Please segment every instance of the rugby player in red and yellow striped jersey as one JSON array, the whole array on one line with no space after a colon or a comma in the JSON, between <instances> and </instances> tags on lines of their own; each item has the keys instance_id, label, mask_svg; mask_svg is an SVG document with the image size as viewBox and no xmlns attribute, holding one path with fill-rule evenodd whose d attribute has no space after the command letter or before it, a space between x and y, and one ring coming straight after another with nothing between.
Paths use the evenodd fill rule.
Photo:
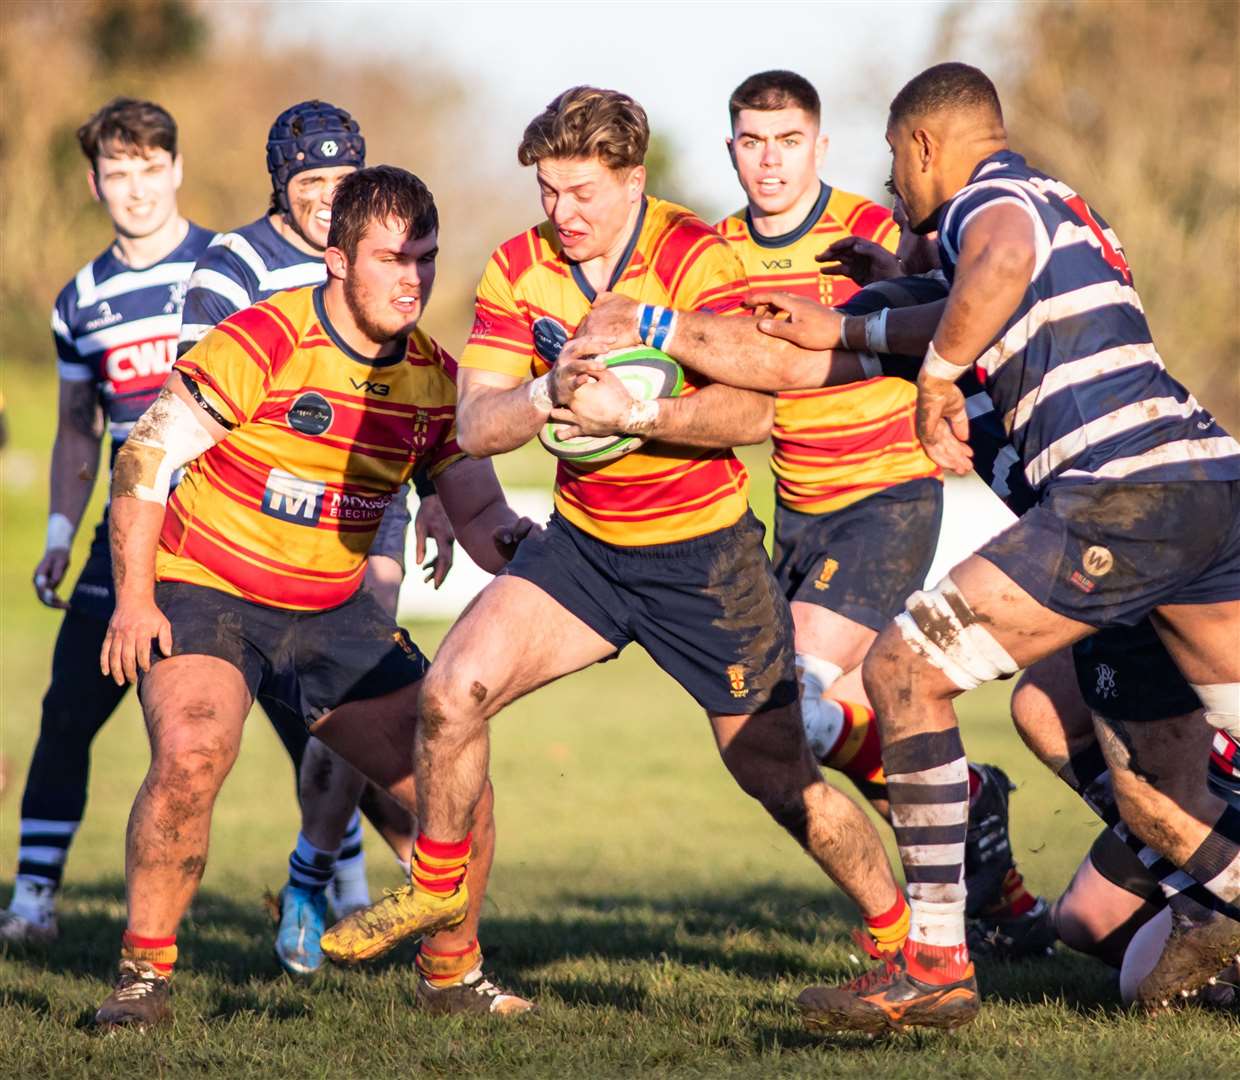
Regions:
<instances>
[{"instance_id":1,"label":"rugby player in red and yellow striped jersey","mask_svg":"<svg viewBox=\"0 0 1240 1080\"><path fill-rule=\"evenodd\" d=\"M842 884L868 915L880 916L902 902L872 825L855 805L823 782L806 746L797 700L790 615L762 546L762 529L746 509L744 473L728 447L764 438L772 415L771 398L695 379L692 392L676 399L637 403L594 357L604 343L574 336L597 294L609 289L640 302L727 314L737 310L745 279L735 254L712 229L686 211L645 195L644 157L650 135L645 113L633 99L615 91L576 87L558 96L527 128L517 158L534 168L547 221L498 248L479 288L475 331L460 361L458 438L469 454L503 453L531 440L551 416L590 434L635 433L647 437L644 448L602 467L560 469L556 513L544 534L523 543L514 563L484 590L444 641L423 690L418 755L420 845L433 855L400 903L412 931L450 917L460 900L441 898L446 874L464 872L468 813L485 781L489 719L506 705L543 684L605 659L636 640L708 713L723 759L737 781L831 873L839 850L863 852Z\"/></svg>"},{"instance_id":2,"label":"rugby player in red and yellow striped jersey","mask_svg":"<svg viewBox=\"0 0 1240 1080\"><path fill-rule=\"evenodd\" d=\"M438 217L432 197L420 180L403 170L382 166L353 173L337 187L326 259L328 284L280 293L223 321L181 358L156 402L137 424L114 469L111 531L118 599L102 654L102 668L119 682L140 677L153 760L130 817L126 864L129 913L119 982L96 1016L101 1026L146 1025L166 1019L176 931L205 864L212 803L239 749L242 726L254 698L273 683L297 680L305 723L326 743L412 810L412 749L417 688L427 661L362 583L367 551L386 504L417 468L428 466L459 538L481 566L498 572L513 544L532 527L508 508L488 462L467 460L454 443L453 360L416 327L434 280ZM519 1011L530 1003L500 991L481 975L476 902L457 927L424 942L418 994L440 1011ZM489 789L468 809L479 854L473 892L480 903L493 844ZM187 465L184 486L165 507L170 471Z\"/></svg>"}]
</instances>

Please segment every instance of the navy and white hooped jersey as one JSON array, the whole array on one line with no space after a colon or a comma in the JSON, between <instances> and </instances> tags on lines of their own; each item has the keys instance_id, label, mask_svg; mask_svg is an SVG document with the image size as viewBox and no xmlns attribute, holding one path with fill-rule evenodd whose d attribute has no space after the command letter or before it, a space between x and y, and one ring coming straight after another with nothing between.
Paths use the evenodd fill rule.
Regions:
<instances>
[{"instance_id":1,"label":"navy and white hooped jersey","mask_svg":"<svg viewBox=\"0 0 1240 1080\"><path fill-rule=\"evenodd\" d=\"M232 232L218 234L200 258L189 281L177 349L178 355L183 355L213 327L233 314L282 290L323 283L327 278L323 257L301 251L279 234L265 216Z\"/></svg>"},{"instance_id":2,"label":"navy and white hooped jersey","mask_svg":"<svg viewBox=\"0 0 1240 1080\"><path fill-rule=\"evenodd\" d=\"M81 269L57 296L51 319L61 380L94 383L107 420L113 460L133 424L152 403L172 369L186 288L195 263L215 234L190 222L183 242L161 260L143 269L129 269L110 248Z\"/></svg>"},{"instance_id":3,"label":"navy and white hooped jersey","mask_svg":"<svg viewBox=\"0 0 1240 1080\"><path fill-rule=\"evenodd\" d=\"M1240 446L1165 368L1155 346L1121 246L1112 229L1067 185L1030 167L1021 156L1005 149L979 163L966 186L947 203L940 218L939 246L944 269L951 280L967 225L983 208L1000 203L1019 205L1033 220L1037 257L1031 283L996 343L978 358L975 367L1020 458L1028 483L1040 493L1048 484L1108 480L1139 482L1240 479Z\"/></svg>"}]
</instances>

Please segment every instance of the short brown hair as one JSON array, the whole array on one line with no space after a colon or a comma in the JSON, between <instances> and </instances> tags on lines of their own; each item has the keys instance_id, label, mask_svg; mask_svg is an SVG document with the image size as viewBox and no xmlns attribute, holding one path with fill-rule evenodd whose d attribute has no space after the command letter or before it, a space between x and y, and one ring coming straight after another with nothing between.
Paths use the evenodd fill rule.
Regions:
<instances>
[{"instance_id":1,"label":"short brown hair","mask_svg":"<svg viewBox=\"0 0 1240 1080\"><path fill-rule=\"evenodd\" d=\"M964 111L978 109L989 112L1002 124L1003 118L999 97L992 81L978 68L959 62L947 62L930 67L916 76L905 85L891 102L889 124L894 124L902 120L923 116L945 109Z\"/></svg>"},{"instance_id":2,"label":"short brown hair","mask_svg":"<svg viewBox=\"0 0 1240 1080\"><path fill-rule=\"evenodd\" d=\"M327 246L341 249L350 260L355 257L358 246L368 227L374 221L396 222L404 226L408 235L418 240L438 228L438 214L432 193L418 177L403 169L388 164L361 169L344 177L335 189Z\"/></svg>"},{"instance_id":3,"label":"short brown hair","mask_svg":"<svg viewBox=\"0 0 1240 1080\"><path fill-rule=\"evenodd\" d=\"M744 80L733 92L729 101L729 113L733 126L741 110L772 111L787 108L801 108L817 122L820 118L821 107L818 93L808 80L796 73L785 70L770 70L753 75Z\"/></svg>"},{"instance_id":4,"label":"short brown hair","mask_svg":"<svg viewBox=\"0 0 1240 1080\"><path fill-rule=\"evenodd\" d=\"M172 116L164 109L153 102L124 97L116 97L99 109L77 130L77 137L83 153L96 169L99 156L112 155L118 151L125 154L144 154L156 149L166 150L174 159L177 154L177 126Z\"/></svg>"},{"instance_id":5,"label":"short brown hair","mask_svg":"<svg viewBox=\"0 0 1240 1080\"><path fill-rule=\"evenodd\" d=\"M586 159L597 158L611 169L631 168L643 163L649 143L649 126L646 112L635 100L621 92L578 85L567 90L554 99L526 128L517 153L519 163L526 167L547 158Z\"/></svg>"}]
</instances>

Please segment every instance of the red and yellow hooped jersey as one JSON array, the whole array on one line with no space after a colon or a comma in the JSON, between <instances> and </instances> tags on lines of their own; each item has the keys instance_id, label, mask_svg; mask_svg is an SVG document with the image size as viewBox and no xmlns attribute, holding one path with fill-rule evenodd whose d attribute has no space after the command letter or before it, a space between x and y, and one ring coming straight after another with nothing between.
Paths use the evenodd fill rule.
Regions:
<instances>
[{"instance_id":1,"label":"red and yellow hooped jersey","mask_svg":"<svg viewBox=\"0 0 1240 1080\"><path fill-rule=\"evenodd\" d=\"M643 546L690 539L734 524L747 509L748 476L731 450L711 450L654 442L617 460L595 466L559 462L554 502L562 517L604 542L625 546ZM564 257L551 223L545 222L502 244L491 256L478 288L474 325L460 365L522 377L546 372L589 311L595 292L577 266ZM742 311L747 282L737 256L709 226L683 207L647 196L633 238L610 283L611 290L644 303L723 314ZM686 394L699 389L706 382L686 372Z\"/></svg>"},{"instance_id":2,"label":"red and yellow hooped jersey","mask_svg":"<svg viewBox=\"0 0 1240 1080\"><path fill-rule=\"evenodd\" d=\"M780 503L805 514L836 511L876 492L913 479L939 475L939 470L923 451L915 432L916 386L903 380L882 377L846 386L779 393L772 435L774 449L771 462ZM837 240L855 234L895 251L899 234L889 211L867 199L823 185L818 202L798 229L779 237L763 237L751 228L747 210L740 210L716 226L742 258L751 287L787 290L832 307L843 304L859 290L847 277L821 274L813 257Z\"/></svg>"},{"instance_id":3,"label":"red and yellow hooped jersey","mask_svg":"<svg viewBox=\"0 0 1240 1080\"><path fill-rule=\"evenodd\" d=\"M221 322L176 363L175 369L194 382L200 395L232 427L227 437L191 463L168 503L157 556L156 578L200 584L271 607L317 611L344 603L362 582L368 550L388 502L418 467L426 463L432 476L463 456L455 440L455 363L430 337L415 328L402 355L376 360L361 357L339 338L326 316L321 285L282 292Z\"/></svg>"}]
</instances>

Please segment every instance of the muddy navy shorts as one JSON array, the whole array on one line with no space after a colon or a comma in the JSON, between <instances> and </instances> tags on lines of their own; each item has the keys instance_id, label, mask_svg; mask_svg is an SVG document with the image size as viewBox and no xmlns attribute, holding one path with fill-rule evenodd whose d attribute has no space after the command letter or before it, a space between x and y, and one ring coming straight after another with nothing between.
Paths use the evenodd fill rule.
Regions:
<instances>
[{"instance_id":1,"label":"muddy navy shorts","mask_svg":"<svg viewBox=\"0 0 1240 1080\"><path fill-rule=\"evenodd\" d=\"M1080 692L1090 710L1107 719L1125 722L1151 722L1183 716L1200 708L1200 701L1177 667L1147 619L1133 627L1109 627L1077 643L1072 650Z\"/></svg>"},{"instance_id":2,"label":"muddy navy shorts","mask_svg":"<svg viewBox=\"0 0 1240 1080\"><path fill-rule=\"evenodd\" d=\"M296 710L307 726L345 702L376 698L404 688L422 679L429 662L404 632L364 588L340 606L320 611L293 611L256 604L208 587L180 582L159 582L155 592L156 603L172 625L173 656L189 654L213 656L228 662L240 671L253 698L296 697Z\"/></svg>"},{"instance_id":3,"label":"muddy navy shorts","mask_svg":"<svg viewBox=\"0 0 1240 1080\"><path fill-rule=\"evenodd\" d=\"M829 514L803 514L780 505L776 507L774 559L776 577L788 600L817 604L878 632L902 610L907 597L924 585L937 545L943 505L943 483L937 478L922 478L893 486Z\"/></svg>"},{"instance_id":4,"label":"muddy navy shorts","mask_svg":"<svg viewBox=\"0 0 1240 1080\"><path fill-rule=\"evenodd\" d=\"M764 527L748 512L734 525L691 540L630 548L601 542L555 514L542 534L526 538L504 572L530 581L620 651L630 641L636 642L709 713L743 716L794 702L797 696L792 624L788 605L780 593L763 546Z\"/></svg>"},{"instance_id":5,"label":"muddy navy shorts","mask_svg":"<svg viewBox=\"0 0 1240 1080\"><path fill-rule=\"evenodd\" d=\"M1053 485L1034 508L977 552L997 566L1042 605L1070 619L1098 627L1115 624L1132 627L1161 605L1212 603L1240 599L1240 481L1203 481L1151 483L1103 482Z\"/></svg>"}]
</instances>

